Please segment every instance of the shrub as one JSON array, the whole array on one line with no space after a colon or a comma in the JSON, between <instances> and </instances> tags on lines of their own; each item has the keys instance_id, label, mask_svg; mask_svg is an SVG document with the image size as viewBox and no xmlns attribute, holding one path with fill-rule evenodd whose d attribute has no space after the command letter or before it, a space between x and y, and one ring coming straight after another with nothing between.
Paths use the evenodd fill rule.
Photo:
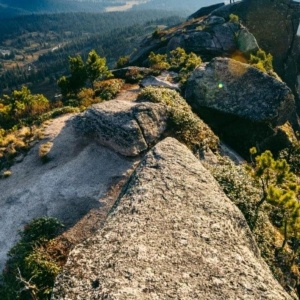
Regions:
<instances>
[{"instance_id":1,"label":"shrub","mask_svg":"<svg viewBox=\"0 0 300 300\"><path fill-rule=\"evenodd\" d=\"M250 57L248 61L249 64L266 73L270 73L273 77L274 70L273 72L273 56L269 53L268 55L264 50L260 49L259 49L255 55L254 54L250 54Z\"/></svg>"},{"instance_id":2,"label":"shrub","mask_svg":"<svg viewBox=\"0 0 300 300\"><path fill-rule=\"evenodd\" d=\"M93 104L98 103L102 101L100 98L95 96L95 93L93 89L88 88L84 88L77 94L78 104L78 105L82 111Z\"/></svg>"},{"instance_id":3,"label":"shrub","mask_svg":"<svg viewBox=\"0 0 300 300\"><path fill-rule=\"evenodd\" d=\"M243 165L235 165L230 159L225 157L223 158L220 157L217 164L210 166L208 166L214 177L218 182L227 196L235 203L241 211L245 217L250 228L254 227L252 224L255 213L256 203L258 202L260 195L260 191L255 181L251 178Z\"/></svg>"},{"instance_id":4,"label":"shrub","mask_svg":"<svg viewBox=\"0 0 300 300\"><path fill-rule=\"evenodd\" d=\"M110 100L114 98L115 98L122 88L124 84L124 81L120 79L108 79L110 80L98 81L100 82L95 82L94 87L95 85L95 95L105 100Z\"/></svg>"},{"instance_id":5,"label":"shrub","mask_svg":"<svg viewBox=\"0 0 300 300\"><path fill-rule=\"evenodd\" d=\"M49 154L51 150L52 146L53 148L53 143L49 141L50 142L43 143L45 144L40 145L39 150L39 156L42 160L44 163L49 161L50 159Z\"/></svg>"},{"instance_id":6,"label":"shrub","mask_svg":"<svg viewBox=\"0 0 300 300\"><path fill-rule=\"evenodd\" d=\"M7 178L11 176L12 174L13 173L9 170L5 170L2 172L2 176L3 178Z\"/></svg>"},{"instance_id":7,"label":"shrub","mask_svg":"<svg viewBox=\"0 0 300 300\"><path fill-rule=\"evenodd\" d=\"M195 152L201 149L208 147L214 150L218 149L218 143L219 141L210 128L196 115L192 111L190 107L182 97L175 91L165 88L145 87L138 96L138 100L150 101L151 102L162 103L168 106L169 116L168 128L171 134L184 143Z\"/></svg>"},{"instance_id":8,"label":"shrub","mask_svg":"<svg viewBox=\"0 0 300 300\"><path fill-rule=\"evenodd\" d=\"M162 70L166 70L170 68L170 65L167 60L167 54L156 54L153 52L151 52L148 57L149 65L152 69L160 71Z\"/></svg>"},{"instance_id":9,"label":"shrub","mask_svg":"<svg viewBox=\"0 0 300 300\"><path fill-rule=\"evenodd\" d=\"M238 16L234 14L230 14L229 17L229 21L233 23L239 23L239 17Z\"/></svg>"},{"instance_id":10,"label":"shrub","mask_svg":"<svg viewBox=\"0 0 300 300\"><path fill-rule=\"evenodd\" d=\"M122 68L126 66L128 64L129 60L129 56L122 56L120 57L119 58L116 64L117 69L118 68Z\"/></svg>"},{"instance_id":11,"label":"shrub","mask_svg":"<svg viewBox=\"0 0 300 300\"><path fill-rule=\"evenodd\" d=\"M166 55L159 54L155 54L151 52L148 58L149 62L151 68L155 70L163 70L170 69L179 72L179 79L181 83L184 83L188 78L193 70L202 63L201 58L192 52L187 54L183 48L179 47L171 51L169 57L165 54Z\"/></svg>"},{"instance_id":12,"label":"shrub","mask_svg":"<svg viewBox=\"0 0 300 300\"><path fill-rule=\"evenodd\" d=\"M278 216L278 212L275 212L271 205L267 203L264 204L260 212L255 229L253 225L253 220L255 219L257 204L261 198L261 188L255 179L249 174L244 165L236 165L228 158L219 158L217 164L209 164L204 162L205 166L210 170L214 177L218 182L225 193L239 208L244 215L250 228L252 228L256 241L260 249L262 256L265 260L276 278L284 288L290 291L291 284L291 280L299 281L299 263L292 254L293 250L293 242L290 249L283 249L279 256L276 250L284 241L284 235L269 220L274 221L273 213ZM280 220L279 229L282 223Z\"/></svg>"},{"instance_id":13,"label":"shrub","mask_svg":"<svg viewBox=\"0 0 300 300\"><path fill-rule=\"evenodd\" d=\"M131 83L136 83L143 79L145 75L138 67L132 67L126 72L125 77L126 82Z\"/></svg>"},{"instance_id":14,"label":"shrub","mask_svg":"<svg viewBox=\"0 0 300 300\"><path fill-rule=\"evenodd\" d=\"M50 107L48 100L44 96L40 94L32 94L30 90L27 87L23 86L21 90L16 90L11 93L11 95L4 95L2 99L0 99L0 126L5 129L12 129L15 125L19 125L20 123L27 124L31 124L37 119L39 115L47 111L49 111Z\"/></svg>"},{"instance_id":15,"label":"shrub","mask_svg":"<svg viewBox=\"0 0 300 300\"><path fill-rule=\"evenodd\" d=\"M6 300L13 300L17 299L24 300L34 299L44 300L49 299L52 288L55 278L60 270L59 264L48 254L47 247L50 240L57 236L63 226L57 219L45 217L43 218L35 219L25 226L22 232L20 232L21 239L10 251L8 255L9 259L4 270L0 286L0 298Z\"/></svg>"}]
</instances>

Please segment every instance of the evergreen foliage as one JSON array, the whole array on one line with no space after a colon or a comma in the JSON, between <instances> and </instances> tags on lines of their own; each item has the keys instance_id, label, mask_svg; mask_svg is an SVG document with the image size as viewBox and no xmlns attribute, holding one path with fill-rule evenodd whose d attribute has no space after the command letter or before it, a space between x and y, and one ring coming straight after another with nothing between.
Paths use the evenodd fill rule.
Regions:
<instances>
[{"instance_id":1,"label":"evergreen foliage","mask_svg":"<svg viewBox=\"0 0 300 300\"><path fill-rule=\"evenodd\" d=\"M25 226L22 232L20 232L21 239L10 251L8 255L9 259L4 270L0 286L0 298L4 300L45 300L50 298L51 293L54 280L60 270L60 267L47 251L47 245L49 241L56 237L63 226L57 219L45 217L43 218L35 219Z\"/></svg>"},{"instance_id":2,"label":"evergreen foliage","mask_svg":"<svg viewBox=\"0 0 300 300\"><path fill-rule=\"evenodd\" d=\"M193 70L202 63L201 58L192 52L188 54L186 52L183 48L179 47L171 51L169 55L165 54L156 54L153 52L151 52L148 58L149 66L153 69L158 71L167 70L169 69L175 71L179 72L179 78L182 83L184 83L190 75Z\"/></svg>"},{"instance_id":3,"label":"evergreen foliage","mask_svg":"<svg viewBox=\"0 0 300 300\"><path fill-rule=\"evenodd\" d=\"M86 68L85 66L87 76L93 89L94 89L94 84L95 80L101 80L112 76L112 73L111 73L106 65L106 59L99 56L95 50L91 50L88 55L88 57L86 63Z\"/></svg>"},{"instance_id":4,"label":"evergreen foliage","mask_svg":"<svg viewBox=\"0 0 300 300\"><path fill-rule=\"evenodd\" d=\"M290 221L298 223L297 222L296 218L298 214L299 205L297 205L298 202L297 197L300 187L297 182L297 178L290 170L288 163L283 159L274 159L272 154L270 151L266 151L260 155L257 155L253 161L253 168L248 168L250 174L259 185L261 188L261 199L257 202L256 207L255 217L253 221L253 227L255 227L259 211L262 205L267 201L268 203L281 209L283 214L283 227L284 239L282 247L284 247L288 238L288 229ZM250 149L252 156L256 154L256 148Z\"/></svg>"},{"instance_id":5,"label":"evergreen foliage","mask_svg":"<svg viewBox=\"0 0 300 300\"><path fill-rule=\"evenodd\" d=\"M57 83L61 90L62 95L66 98L70 96L76 96L81 89L85 86L88 78L94 90L94 83L96 79L104 79L113 75L108 69L106 65L106 59L101 57L97 54L95 50L91 50L88 55L86 62L83 61L82 57L78 55L74 57L69 57L69 66L71 74L69 77L63 76L59 79Z\"/></svg>"}]
</instances>

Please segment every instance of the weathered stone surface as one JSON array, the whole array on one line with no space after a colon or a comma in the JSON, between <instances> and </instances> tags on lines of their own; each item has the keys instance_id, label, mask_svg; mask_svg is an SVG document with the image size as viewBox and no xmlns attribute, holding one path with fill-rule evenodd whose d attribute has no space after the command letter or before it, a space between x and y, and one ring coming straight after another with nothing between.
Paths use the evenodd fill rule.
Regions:
<instances>
[{"instance_id":1,"label":"weathered stone surface","mask_svg":"<svg viewBox=\"0 0 300 300\"><path fill-rule=\"evenodd\" d=\"M274 125L282 125L287 121L295 110L295 104L293 94L286 84L276 79L249 65L227 58L214 58L211 62L196 69L187 82L186 97L189 103L195 108L199 110L204 107L216 110L224 113L229 114L255 122L268 122Z\"/></svg>"},{"instance_id":2,"label":"weathered stone surface","mask_svg":"<svg viewBox=\"0 0 300 300\"><path fill-rule=\"evenodd\" d=\"M34 218L47 216L59 218L68 228L76 223L92 209L101 209L109 204L101 200L112 185L125 177L127 172L138 159L128 158L117 154L109 149L98 144L95 140L77 136L69 120L71 116L65 115L54 120L45 130L45 139L32 148L22 161L11 168L12 174L9 178L0 180L0 257L0 270L3 271L7 252L12 248L19 238L18 231ZM44 164L38 154L40 144L50 140L54 144L50 152L51 160Z\"/></svg>"},{"instance_id":3,"label":"weathered stone surface","mask_svg":"<svg viewBox=\"0 0 300 300\"><path fill-rule=\"evenodd\" d=\"M114 100L94 105L87 110L84 114L77 117L73 123L78 132L82 134L94 135L101 144L109 147L120 154L128 156L135 156L148 149L154 142L158 140L166 128L166 122L168 115L166 107L162 104L150 103L139 103L117 100Z\"/></svg>"},{"instance_id":4,"label":"weathered stone surface","mask_svg":"<svg viewBox=\"0 0 300 300\"><path fill-rule=\"evenodd\" d=\"M288 120L293 119L295 112L295 104L293 94L286 84L246 64L241 63L237 61L225 58L216 58L209 63L198 68L194 72L187 82L186 91L186 99L199 115L214 131L217 134L242 155L248 158L249 152L249 148L255 146L261 150L269 149L276 152L290 145L289 138L290 137L276 127L285 124Z\"/></svg>"},{"instance_id":5,"label":"weathered stone surface","mask_svg":"<svg viewBox=\"0 0 300 300\"><path fill-rule=\"evenodd\" d=\"M248 29L244 28L245 29L240 30L237 40L238 47L242 53L252 53L256 52L259 48L258 44L254 35L250 33Z\"/></svg>"},{"instance_id":6,"label":"weathered stone surface","mask_svg":"<svg viewBox=\"0 0 300 300\"><path fill-rule=\"evenodd\" d=\"M51 300L88 299L199 299L203 300L244 299L263 299L278 300L290 298L272 276L270 271L260 256L258 249L244 218L240 212L223 193L211 175L185 146L173 139L169 138L158 144L148 153L127 184L106 223L94 236L76 247L71 253L62 273L57 279Z\"/></svg>"},{"instance_id":7,"label":"weathered stone surface","mask_svg":"<svg viewBox=\"0 0 300 300\"><path fill-rule=\"evenodd\" d=\"M143 87L152 86L165 87L171 89L173 89L179 91L180 89L178 84L175 84L161 78L153 76L149 76L145 78L140 82L140 86Z\"/></svg>"}]
</instances>

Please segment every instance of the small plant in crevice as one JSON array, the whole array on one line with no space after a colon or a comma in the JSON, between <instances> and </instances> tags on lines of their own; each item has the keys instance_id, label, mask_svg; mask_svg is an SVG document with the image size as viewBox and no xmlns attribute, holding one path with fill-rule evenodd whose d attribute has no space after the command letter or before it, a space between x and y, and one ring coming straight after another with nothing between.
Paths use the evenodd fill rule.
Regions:
<instances>
[{"instance_id":1,"label":"small plant in crevice","mask_svg":"<svg viewBox=\"0 0 300 300\"><path fill-rule=\"evenodd\" d=\"M20 234L21 240L8 252L8 261L1 277L0 286L0 299L7 300L13 300L17 299L24 300L46 300L50 299L51 293L55 278L59 272L61 268L59 261L55 255L49 249L53 248L53 240L60 232L63 226L56 218L44 217L32 220L29 224L25 226L23 230Z\"/></svg>"},{"instance_id":2,"label":"small plant in crevice","mask_svg":"<svg viewBox=\"0 0 300 300\"><path fill-rule=\"evenodd\" d=\"M229 22L235 23L239 23L239 16L234 14L230 14L229 17Z\"/></svg>"}]
</instances>

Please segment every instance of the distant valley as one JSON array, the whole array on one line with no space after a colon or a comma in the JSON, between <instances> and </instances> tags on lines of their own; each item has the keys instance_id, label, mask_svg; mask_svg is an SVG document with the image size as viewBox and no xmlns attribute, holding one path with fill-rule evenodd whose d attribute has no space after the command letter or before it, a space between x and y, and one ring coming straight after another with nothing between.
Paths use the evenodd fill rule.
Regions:
<instances>
[{"instance_id":1,"label":"distant valley","mask_svg":"<svg viewBox=\"0 0 300 300\"><path fill-rule=\"evenodd\" d=\"M115 11L123 11L129 9L149 9L178 10L183 10L189 13L191 13L203 6L214 4L223 1L219 0L188 0L184 1L174 0L136 0L132 1L124 0L53 0L34 0L30 1L16 0L0 0L0 18L6 18L19 15L34 13L46 13L69 12L92 12Z\"/></svg>"}]
</instances>

